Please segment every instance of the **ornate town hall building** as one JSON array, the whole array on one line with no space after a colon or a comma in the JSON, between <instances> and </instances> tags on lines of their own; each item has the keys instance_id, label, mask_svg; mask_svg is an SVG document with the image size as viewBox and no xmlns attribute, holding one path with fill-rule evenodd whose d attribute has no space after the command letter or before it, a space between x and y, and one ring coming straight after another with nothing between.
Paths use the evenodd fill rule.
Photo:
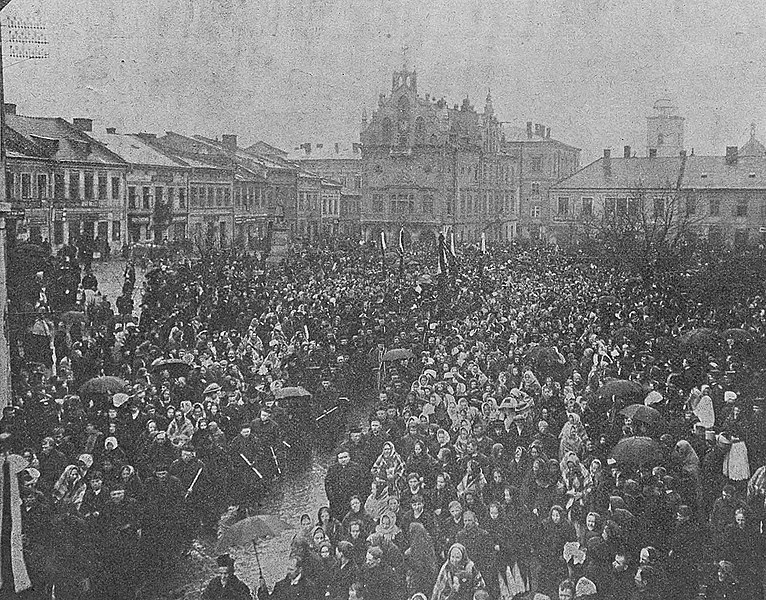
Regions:
<instances>
[{"instance_id":1,"label":"ornate town hall building","mask_svg":"<svg viewBox=\"0 0 766 600\"><path fill-rule=\"evenodd\" d=\"M460 241L477 241L485 231L489 240L510 239L516 233L518 173L512 154L504 152L501 125L494 113L491 96L488 94L483 112L477 112L468 99L450 108L445 100L418 96L416 71L404 69L393 74L391 96L380 95L377 109L369 120L363 114L361 135L363 184L361 224L365 239L374 239L383 229L392 241L403 226L408 237L424 240L433 239L442 228L451 227Z\"/></svg>"}]
</instances>

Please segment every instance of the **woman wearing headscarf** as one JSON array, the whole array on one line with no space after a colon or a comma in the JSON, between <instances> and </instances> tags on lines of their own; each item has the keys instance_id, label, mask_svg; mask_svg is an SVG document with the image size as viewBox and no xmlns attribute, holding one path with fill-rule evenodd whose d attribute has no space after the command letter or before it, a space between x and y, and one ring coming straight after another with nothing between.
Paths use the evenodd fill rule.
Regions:
<instances>
[{"instance_id":1,"label":"woman wearing headscarf","mask_svg":"<svg viewBox=\"0 0 766 600\"><path fill-rule=\"evenodd\" d=\"M550 508L547 518L541 523L539 536L536 536L536 550L541 566L540 576L542 580L542 591L551 595L555 594L555 587L567 574L567 566L563 556L564 544L577 541L577 535L574 527L566 520L564 508L559 505L555 505Z\"/></svg>"},{"instance_id":2,"label":"woman wearing headscarf","mask_svg":"<svg viewBox=\"0 0 766 600\"><path fill-rule=\"evenodd\" d=\"M466 470L465 474L457 487L458 496L462 498L470 491L480 497L487 484L486 479L477 461L473 459L469 459L466 466Z\"/></svg>"},{"instance_id":3,"label":"woman wearing headscarf","mask_svg":"<svg viewBox=\"0 0 766 600\"><path fill-rule=\"evenodd\" d=\"M457 460L460 461L468 454L468 441L470 437L470 427L464 425L459 428L457 437L454 444L453 449Z\"/></svg>"},{"instance_id":4,"label":"woman wearing headscarf","mask_svg":"<svg viewBox=\"0 0 766 600\"><path fill-rule=\"evenodd\" d=\"M400 481L404 474L405 464L400 455L396 452L394 444L390 441L385 441L382 451L371 468L372 475L387 482L387 486L392 490L398 490Z\"/></svg>"},{"instance_id":5,"label":"woman wearing headscarf","mask_svg":"<svg viewBox=\"0 0 766 600\"><path fill-rule=\"evenodd\" d=\"M526 449L522 446L517 446L507 468L508 477L509 483L517 487L521 487L531 467L531 463Z\"/></svg>"},{"instance_id":6,"label":"woman wearing headscarf","mask_svg":"<svg viewBox=\"0 0 766 600\"><path fill-rule=\"evenodd\" d=\"M590 473L581 463L575 453L570 451L565 454L561 461L560 467L562 479L564 484L567 499L566 508L569 509L575 504L581 507L584 506L584 496L588 487L591 482Z\"/></svg>"},{"instance_id":7,"label":"woman wearing headscarf","mask_svg":"<svg viewBox=\"0 0 766 600\"><path fill-rule=\"evenodd\" d=\"M465 548L462 544L454 543L450 547L447 553L447 559L440 570L431 594L431 600L437 600L472 599L475 592L486 587L482 575L468 556Z\"/></svg>"},{"instance_id":8,"label":"woman wearing headscarf","mask_svg":"<svg viewBox=\"0 0 766 600\"><path fill-rule=\"evenodd\" d=\"M684 502L694 509L699 505L700 479L700 461L695 451L689 442L685 440L679 440L676 444L671 456L671 462L677 471L678 477L678 490Z\"/></svg>"},{"instance_id":9,"label":"woman wearing headscarf","mask_svg":"<svg viewBox=\"0 0 766 600\"><path fill-rule=\"evenodd\" d=\"M579 456L583 450L586 434L579 414L570 411L567 416L567 421L562 428L559 437L560 441L559 448L559 459L562 459L567 452L573 452Z\"/></svg>"},{"instance_id":10,"label":"woman wearing headscarf","mask_svg":"<svg viewBox=\"0 0 766 600\"><path fill-rule=\"evenodd\" d=\"M87 487L85 479L82 475L80 468L76 465L68 465L64 470L54 486L53 491L54 502L57 509L63 512L70 511L78 512L81 506Z\"/></svg>"},{"instance_id":11,"label":"woman wearing headscarf","mask_svg":"<svg viewBox=\"0 0 766 600\"><path fill-rule=\"evenodd\" d=\"M375 529L375 533L382 535L387 540L398 545L400 544L402 531L397 524L396 514L391 511L387 511L381 514L379 522Z\"/></svg>"},{"instance_id":12,"label":"woman wearing headscarf","mask_svg":"<svg viewBox=\"0 0 766 600\"><path fill-rule=\"evenodd\" d=\"M433 540L423 525L417 521L409 524L409 546L404 552L407 572L406 576L407 582L407 591L410 596L416 593L422 593L428 595L432 592L434 581L436 576L437 562Z\"/></svg>"},{"instance_id":13,"label":"woman wearing headscarf","mask_svg":"<svg viewBox=\"0 0 766 600\"><path fill-rule=\"evenodd\" d=\"M322 527L329 541L334 545L343 537L343 527L339 521L333 518L328 507L324 506L319 509L317 516L317 524Z\"/></svg>"},{"instance_id":14,"label":"woman wearing headscarf","mask_svg":"<svg viewBox=\"0 0 766 600\"><path fill-rule=\"evenodd\" d=\"M364 505L364 512L371 517L374 521L378 521L383 512L387 509L388 505L389 491L389 487L386 481L380 478L376 478L371 485L371 493L367 498Z\"/></svg>"},{"instance_id":15,"label":"woman wearing headscarf","mask_svg":"<svg viewBox=\"0 0 766 600\"><path fill-rule=\"evenodd\" d=\"M348 534L350 522L357 521L362 525L362 531L363 532L365 539L374 528L375 524L373 518L365 512L360 496L354 495L349 499L349 510L343 518L342 523L344 529Z\"/></svg>"}]
</instances>

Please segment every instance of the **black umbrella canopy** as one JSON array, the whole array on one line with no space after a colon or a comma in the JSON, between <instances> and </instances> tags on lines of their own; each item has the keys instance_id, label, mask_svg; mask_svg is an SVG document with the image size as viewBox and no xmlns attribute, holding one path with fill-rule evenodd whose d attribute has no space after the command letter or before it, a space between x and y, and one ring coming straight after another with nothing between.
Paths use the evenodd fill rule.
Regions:
<instances>
[{"instance_id":1,"label":"black umbrella canopy","mask_svg":"<svg viewBox=\"0 0 766 600\"><path fill-rule=\"evenodd\" d=\"M679 344L683 347L688 348L709 349L713 349L719 346L721 342L720 335L714 330L707 328L698 328L687 332L681 335L678 339Z\"/></svg>"},{"instance_id":2,"label":"black umbrella canopy","mask_svg":"<svg viewBox=\"0 0 766 600\"><path fill-rule=\"evenodd\" d=\"M613 399L622 403L631 402L638 402L643 398L644 394L643 389L641 385L633 381L612 379L600 387L597 394L600 399Z\"/></svg>"},{"instance_id":3,"label":"black umbrella canopy","mask_svg":"<svg viewBox=\"0 0 766 600\"><path fill-rule=\"evenodd\" d=\"M80 394L84 396L88 395L103 394L112 395L120 392L124 392L127 386L127 382L119 377L109 376L103 376L90 379L84 383L80 389Z\"/></svg>"},{"instance_id":4,"label":"black umbrella canopy","mask_svg":"<svg viewBox=\"0 0 766 600\"><path fill-rule=\"evenodd\" d=\"M633 404L620 411L620 414L633 420L649 424L657 424L661 419L661 414L655 409L643 404Z\"/></svg>"},{"instance_id":5,"label":"black umbrella canopy","mask_svg":"<svg viewBox=\"0 0 766 600\"><path fill-rule=\"evenodd\" d=\"M658 442L652 438L641 436L633 436L622 439L618 442L613 449L611 455L619 464L639 466L640 465L655 465L661 463L664 458L662 450Z\"/></svg>"}]
</instances>

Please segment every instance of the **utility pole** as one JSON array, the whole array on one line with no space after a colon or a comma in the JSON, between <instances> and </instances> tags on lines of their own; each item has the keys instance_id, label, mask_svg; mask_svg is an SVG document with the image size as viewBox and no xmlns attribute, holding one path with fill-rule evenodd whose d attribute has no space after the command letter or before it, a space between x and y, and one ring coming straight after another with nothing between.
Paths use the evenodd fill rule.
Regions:
<instances>
[{"instance_id":1,"label":"utility pole","mask_svg":"<svg viewBox=\"0 0 766 600\"><path fill-rule=\"evenodd\" d=\"M0 409L11 404L10 353L7 331L8 331L8 317L7 310L8 306L7 287L6 224L5 215L12 209L9 202L0 202ZM3 193L3 200L8 196L5 194L6 184L5 105L4 100L3 60L2 51L2 34L0 29L0 193ZM11 0L0 0L0 12L6 7Z\"/></svg>"}]
</instances>

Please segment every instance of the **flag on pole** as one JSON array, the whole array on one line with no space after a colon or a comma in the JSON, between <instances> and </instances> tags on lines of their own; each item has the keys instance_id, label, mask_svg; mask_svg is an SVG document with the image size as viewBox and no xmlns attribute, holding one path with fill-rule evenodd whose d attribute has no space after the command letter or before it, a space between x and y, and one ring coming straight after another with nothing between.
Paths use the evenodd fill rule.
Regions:
<instances>
[{"instance_id":1,"label":"flag on pole","mask_svg":"<svg viewBox=\"0 0 766 600\"><path fill-rule=\"evenodd\" d=\"M387 248L385 231L381 231L380 236L380 241L381 251L385 253L385 252Z\"/></svg>"},{"instance_id":2,"label":"flag on pole","mask_svg":"<svg viewBox=\"0 0 766 600\"><path fill-rule=\"evenodd\" d=\"M440 233L438 241L437 258L437 274L440 275L446 274L447 270L447 255L446 245L443 233Z\"/></svg>"},{"instance_id":3,"label":"flag on pole","mask_svg":"<svg viewBox=\"0 0 766 600\"><path fill-rule=\"evenodd\" d=\"M481 236L481 254L485 256L487 252L486 247L486 233L482 231Z\"/></svg>"},{"instance_id":4,"label":"flag on pole","mask_svg":"<svg viewBox=\"0 0 766 600\"><path fill-rule=\"evenodd\" d=\"M398 250L401 255L405 254L404 253L404 231L403 226L400 230L398 240Z\"/></svg>"}]
</instances>

